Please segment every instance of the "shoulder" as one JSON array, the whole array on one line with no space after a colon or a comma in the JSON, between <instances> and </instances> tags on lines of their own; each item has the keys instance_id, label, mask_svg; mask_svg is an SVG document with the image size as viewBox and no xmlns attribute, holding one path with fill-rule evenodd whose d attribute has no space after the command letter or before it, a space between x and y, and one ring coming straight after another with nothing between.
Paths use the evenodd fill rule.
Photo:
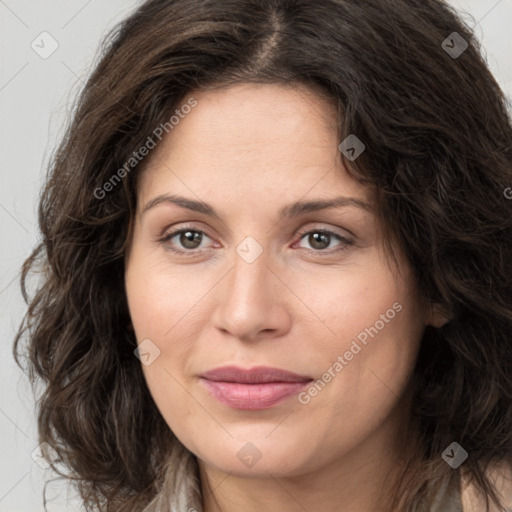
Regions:
<instances>
[{"instance_id":1,"label":"shoulder","mask_svg":"<svg viewBox=\"0 0 512 512\"><path fill-rule=\"evenodd\" d=\"M493 467L488 473L491 481L494 485L501 499L503 504L507 511L512 511L512 464L502 463ZM461 489L461 499L463 507L463 512L482 512L485 508L485 500L477 491L474 485L467 482L467 480L463 479ZM498 512L497 508L491 504L490 512Z\"/></svg>"}]
</instances>

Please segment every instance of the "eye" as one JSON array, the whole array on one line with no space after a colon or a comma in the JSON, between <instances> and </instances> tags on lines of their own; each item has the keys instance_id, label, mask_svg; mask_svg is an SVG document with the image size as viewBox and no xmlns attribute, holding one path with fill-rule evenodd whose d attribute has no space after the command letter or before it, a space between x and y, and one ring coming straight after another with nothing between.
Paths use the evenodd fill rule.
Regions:
<instances>
[{"instance_id":1,"label":"eye","mask_svg":"<svg viewBox=\"0 0 512 512\"><path fill-rule=\"evenodd\" d=\"M344 250L349 246L353 244L353 240L328 230L324 230L316 229L300 233L300 241L306 240L312 248L312 252L334 252ZM331 244L332 240L337 240L339 242L338 248L333 251L325 251Z\"/></svg>"},{"instance_id":2,"label":"eye","mask_svg":"<svg viewBox=\"0 0 512 512\"><path fill-rule=\"evenodd\" d=\"M201 244L205 237L209 238L204 231L199 230L189 227L185 227L165 234L159 241L163 243L172 250L178 252L191 252L197 249L202 249ZM178 249L172 247L178 243ZM172 239L176 239L175 243Z\"/></svg>"}]
</instances>

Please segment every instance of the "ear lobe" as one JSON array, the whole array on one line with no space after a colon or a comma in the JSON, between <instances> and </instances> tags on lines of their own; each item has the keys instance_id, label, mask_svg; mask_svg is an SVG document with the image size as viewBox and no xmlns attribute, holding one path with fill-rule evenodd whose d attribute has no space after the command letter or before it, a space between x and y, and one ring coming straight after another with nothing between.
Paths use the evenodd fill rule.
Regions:
<instances>
[{"instance_id":1,"label":"ear lobe","mask_svg":"<svg viewBox=\"0 0 512 512\"><path fill-rule=\"evenodd\" d=\"M430 307L428 312L426 324L434 327L439 328L443 326L449 322L452 318L445 309L438 303L429 303Z\"/></svg>"}]
</instances>

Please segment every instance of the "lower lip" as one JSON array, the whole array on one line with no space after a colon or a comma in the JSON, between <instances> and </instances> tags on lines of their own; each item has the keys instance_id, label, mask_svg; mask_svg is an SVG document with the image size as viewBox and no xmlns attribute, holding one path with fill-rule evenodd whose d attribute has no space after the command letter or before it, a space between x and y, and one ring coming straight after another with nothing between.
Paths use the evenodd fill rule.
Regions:
<instances>
[{"instance_id":1,"label":"lower lip","mask_svg":"<svg viewBox=\"0 0 512 512\"><path fill-rule=\"evenodd\" d=\"M233 382L219 382L201 378L204 383L213 396L219 401L224 404L237 409L259 410L269 408L282 402L291 396L297 393L311 382L275 382L260 384L245 384Z\"/></svg>"}]
</instances>

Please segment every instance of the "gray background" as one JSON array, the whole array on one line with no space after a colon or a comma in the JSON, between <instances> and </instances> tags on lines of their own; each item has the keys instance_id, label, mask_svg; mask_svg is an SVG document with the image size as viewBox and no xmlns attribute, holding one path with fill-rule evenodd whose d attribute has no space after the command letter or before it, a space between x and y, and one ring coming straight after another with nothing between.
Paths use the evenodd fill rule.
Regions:
<instances>
[{"instance_id":1,"label":"gray background","mask_svg":"<svg viewBox=\"0 0 512 512\"><path fill-rule=\"evenodd\" d=\"M139 2L132 0L66 0L38 2L24 0L0 0L0 184L0 233L1 247L0 272L0 328L1 332L0 359L0 512L26 512L43 511L42 492L44 482L52 477L48 470L43 470L30 456L38 445L32 391L26 378L15 364L12 357L12 339L25 310L18 284L20 265L38 239L36 228L36 203L49 156L61 134L76 94L98 55L99 43L111 27L135 8ZM475 17L475 24L465 17L483 43L489 65L504 90L512 98L512 39L509 34L512 18L512 0L452 0L452 4ZM79 504L73 500L73 493L63 481L48 484L49 497L55 497L48 506L50 512L80 510ZM34 40L40 52L48 51L53 43L47 36L38 36L47 31L59 46L48 58L43 58L30 46Z\"/></svg>"}]
</instances>

